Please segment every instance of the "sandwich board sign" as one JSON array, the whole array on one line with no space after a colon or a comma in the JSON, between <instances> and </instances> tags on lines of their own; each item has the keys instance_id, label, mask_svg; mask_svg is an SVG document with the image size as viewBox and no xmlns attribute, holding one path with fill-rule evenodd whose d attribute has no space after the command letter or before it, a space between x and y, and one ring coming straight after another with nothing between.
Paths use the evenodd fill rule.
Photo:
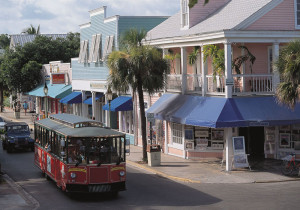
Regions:
<instances>
[{"instance_id":1,"label":"sandwich board sign","mask_svg":"<svg viewBox=\"0 0 300 210\"><path fill-rule=\"evenodd\" d=\"M245 141L244 136L240 136L238 137L233 137L233 151L234 155L233 158L233 163L235 168L243 168L248 167L250 168L247 157L247 155L245 152Z\"/></svg>"}]
</instances>

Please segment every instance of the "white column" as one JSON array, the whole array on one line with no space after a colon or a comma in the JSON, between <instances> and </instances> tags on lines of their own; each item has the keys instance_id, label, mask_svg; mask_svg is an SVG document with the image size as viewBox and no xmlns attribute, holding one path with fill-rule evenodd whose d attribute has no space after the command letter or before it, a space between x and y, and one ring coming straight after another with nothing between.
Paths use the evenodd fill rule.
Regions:
<instances>
[{"instance_id":1,"label":"white column","mask_svg":"<svg viewBox=\"0 0 300 210\"><path fill-rule=\"evenodd\" d=\"M279 43L275 42L277 43L273 43L273 52L272 54L273 58L272 56L273 66L273 72L274 76L273 81L273 90L275 91L280 82L280 76L277 68L276 65L274 65L278 59L279 55Z\"/></svg>"},{"instance_id":2,"label":"white column","mask_svg":"<svg viewBox=\"0 0 300 210\"><path fill-rule=\"evenodd\" d=\"M231 171L232 169L232 164L233 152L232 135L232 128L225 128L225 132L226 146L226 171Z\"/></svg>"},{"instance_id":3,"label":"white column","mask_svg":"<svg viewBox=\"0 0 300 210\"><path fill-rule=\"evenodd\" d=\"M86 93L85 91L82 91L82 115L83 117L87 117L88 115L88 105L83 103L87 98Z\"/></svg>"},{"instance_id":4,"label":"white column","mask_svg":"<svg viewBox=\"0 0 300 210\"><path fill-rule=\"evenodd\" d=\"M110 124L110 113L109 112L111 111L107 110L106 113L106 126L108 127ZM108 102L107 98L105 98L105 104L106 104L110 105L108 104L109 100Z\"/></svg>"},{"instance_id":5,"label":"white column","mask_svg":"<svg viewBox=\"0 0 300 210\"><path fill-rule=\"evenodd\" d=\"M133 115L133 111L129 111L129 133L132 134L133 133L132 128L133 124L132 126L133 122L133 118L132 120Z\"/></svg>"},{"instance_id":6,"label":"white column","mask_svg":"<svg viewBox=\"0 0 300 210\"><path fill-rule=\"evenodd\" d=\"M40 110L39 112L40 107L39 106L40 102L39 97L36 97L35 107L36 105L35 110L36 108L36 114L40 114Z\"/></svg>"},{"instance_id":7,"label":"white column","mask_svg":"<svg viewBox=\"0 0 300 210\"><path fill-rule=\"evenodd\" d=\"M129 121L128 117L129 115L128 111L126 111L124 112L125 116L125 130L126 134L129 129ZM127 122L128 122L128 123L127 124Z\"/></svg>"},{"instance_id":8,"label":"white column","mask_svg":"<svg viewBox=\"0 0 300 210\"><path fill-rule=\"evenodd\" d=\"M232 62L231 53L232 49L231 44L230 42L226 42L224 45L225 59L225 94L226 98L232 98L232 89L233 85L232 68Z\"/></svg>"},{"instance_id":9,"label":"white column","mask_svg":"<svg viewBox=\"0 0 300 210\"><path fill-rule=\"evenodd\" d=\"M208 63L204 61L204 55L203 48L204 46L202 45L200 49L201 49L201 72L202 76L201 74L202 78L202 96L204 97L206 95L207 89L207 83L206 76L207 72L206 69L207 65L205 64Z\"/></svg>"},{"instance_id":10,"label":"white column","mask_svg":"<svg viewBox=\"0 0 300 210\"><path fill-rule=\"evenodd\" d=\"M96 92L92 92L92 118L96 119Z\"/></svg>"},{"instance_id":11,"label":"white column","mask_svg":"<svg viewBox=\"0 0 300 210\"><path fill-rule=\"evenodd\" d=\"M119 131L122 132L122 111L120 111L118 112L119 124Z\"/></svg>"},{"instance_id":12,"label":"white column","mask_svg":"<svg viewBox=\"0 0 300 210\"><path fill-rule=\"evenodd\" d=\"M165 151L164 149L165 152L163 153L168 154L168 132L167 121L164 121L165 133Z\"/></svg>"},{"instance_id":13,"label":"white column","mask_svg":"<svg viewBox=\"0 0 300 210\"><path fill-rule=\"evenodd\" d=\"M181 61L182 77L182 94L185 94L186 92L187 86L186 88L187 84L187 56L186 47L181 47Z\"/></svg>"},{"instance_id":14,"label":"white column","mask_svg":"<svg viewBox=\"0 0 300 210\"><path fill-rule=\"evenodd\" d=\"M165 58L165 57L168 53L168 49L167 48L163 48L163 58ZM167 84L164 88L164 93L167 92ZM167 81L167 75L163 75L165 76L165 81Z\"/></svg>"}]
</instances>

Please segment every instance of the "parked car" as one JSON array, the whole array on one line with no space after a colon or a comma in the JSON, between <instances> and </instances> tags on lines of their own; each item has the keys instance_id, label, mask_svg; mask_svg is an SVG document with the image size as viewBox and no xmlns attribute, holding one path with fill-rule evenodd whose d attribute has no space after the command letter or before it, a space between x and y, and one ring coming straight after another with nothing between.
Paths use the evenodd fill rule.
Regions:
<instances>
[{"instance_id":1,"label":"parked car","mask_svg":"<svg viewBox=\"0 0 300 210\"><path fill-rule=\"evenodd\" d=\"M5 129L4 128L6 123L3 119L3 118L0 117L0 129L1 131Z\"/></svg>"},{"instance_id":2,"label":"parked car","mask_svg":"<svg viewBox=\"0 0 300 210\"><path fill-rule=\"evenodd\" d=\"M34 151L34 141L30 136L30 132L28 124L24 122L9 122L5 125L4 132L5 132L4 137L2 140L2 146L4 150L7 150L7 152L12 152L13 150L30 149L32 150L30 151Z\"/></svg>"}]
</instances>

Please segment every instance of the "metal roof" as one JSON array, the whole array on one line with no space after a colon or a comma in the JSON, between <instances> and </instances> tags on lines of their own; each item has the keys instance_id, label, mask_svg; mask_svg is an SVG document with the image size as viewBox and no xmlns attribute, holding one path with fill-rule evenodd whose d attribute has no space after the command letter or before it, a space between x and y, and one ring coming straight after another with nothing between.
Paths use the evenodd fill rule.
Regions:
<instances>
[{"instance_id":1,"label":"metal roof","mask_svg":"<svg viewBox=\"0 0 300 210\"><path fill-rule=\"evenodd\" d=\"M24 122L7 122L6 125L7 126L21 125L27 125L28 127L28 124Z\"/></svg>"},{"instance_id":2,"label":"metal roof","mask_svg":"<svg viewBox=\"0 0 300 210\"><path fill-rule=\"evenodd\" d=\"M10 35L11 39L11 43L15 46L17 46L18 45L23 47L26 43L31 42L33 42L37 35L29 34L17 34L15 35ZM39 34L42 36L50 37L55 40L55 39L60 38L66 38L67 36L67 34Z\"/></svg>"},{"instance_id":3,"label":"metal roof","mask_svg":"<svg viewBox=\"0 0 300 210\"><path fill-rule=\"evenodd\" d=\"M55 115L51 115L51 119L47 118L36 122L36 125L39 125L51 130L54 130L59 133L66 136L71 137L107 137L120 136L124 136L125 134L118 132L108 128L98 127L83 127L75 128L70 126L70 124L78 123L91 122L96 122L96 121L86 118L74 115L66 114L59 114Z\"/></svg>"},{"instance_id":4,"label":"metal roof","mask_svg":"<svg viewBox=\"0 0 300 210\"><path fill-rule=\"evenodd\" d=\"M210 15L205 19L192 27L186 30L181 30L181 14L180 12L174 15L147 33L146 41L149 41L159 39L187 36L210 33L215 32L227 30L235 30L237 26L238 26L256 14L269 4L272 3L275 5L281 2L280 0L231 0L226 4L222 7Z\"/></svg>"}]
</instances>

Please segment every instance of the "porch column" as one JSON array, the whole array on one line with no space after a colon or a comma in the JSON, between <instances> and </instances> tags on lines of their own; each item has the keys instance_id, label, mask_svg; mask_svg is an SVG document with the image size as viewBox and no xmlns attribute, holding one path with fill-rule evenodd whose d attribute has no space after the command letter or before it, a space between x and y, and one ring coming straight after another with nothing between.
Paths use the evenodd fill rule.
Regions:
<instances>
[{"instance_id":1,"label":"porch column","mask_svg":"<svg viewBox=\"0 0 300 210\"><path fill-rule=\"evenodd\" d=\"M182 77L182 94L185 94L186 93L187 75L187 56L186 47L181 47L181 61Z\"/></svg>"},{"instance_id":2,"label":"porch column","mask_svg":"<svg viewBox=\"0 0 300 210\"><path fill-rule=\"evenodd\" d=\"M280 82L280 76L278 70L278 69L275 64L278 59L279 55L279 44L280 43L277 42L273 43L273 51L272 55L273 54L272 58L273 64L273 72L274 76L273 81L273 91L276 91L276 89Z\"/></svg>"},{"instance_id":3,"label":"porch column","mask_svg":"<svg viewBox=\"0 0 300 210\"><path fill-rule=\"evenodd\" d=\"M119 127L119 131L122 132L122 111L118 111Z\"/></svg>"},{"instance_id":4,"label":"porch column","mask_svg":"<svg viewBox=\"0 0 300 210\"><path fill-rule=\"evenodd\" d=\"M36 114L40 114L40 105L39 107L40 102L39 97L36 97L35 103L36 107L35 106L36 112Z\"/></svg>"},{"instance_id":5,"label":"porch column","mask_svg":"<svg viewBox=\"0 0 300 210\"><path fill-rule=\"evenodd\" d=\"M82 115L83 117L87 117L88 113L88 105L83 103L87 98L86 93L85 91L82 91Z\"/></svg>"},{"instance_id":6,"label":"porch column","mask_svg":"<svg viewBox=\"0 0 300 210\"><path fill-rule=\"evenodd\" d=\"M96 119L96 92L92 92L92 119Z\"/></svg>"},{"instance_id":7,"label":"porch column","mask_svg":"<svg viewBox=\"0 0 300 210\"><path fill-rule=\"evenodd\" d=\"M129 134L130 134L134 133L132 131L132 127L133 119L132 118L133 114L132 113L134 112L130 111L129 112Z\"/></svg>"},{"instance_id":8,"label":"porch column","mask_svg":"<svg viewBox=\"0 0 300 210\"><path fill-rule=\"evenodd\" d=\"M231 55L232 49L231 44L230 42L226 42L225 44L224 42L225 61L225 94L226 98L232 98L232 89L233 85L232 68L232 60Z\"/></svg>"},{"instance_id":9,"label":"porch column","mask_svg":"<svg viewBox=\"0 0 300 210\"><path fill-rule=\"evenodd\" d=\"M124 112L125 116L125 130L126 134L128 130L129 132L129 121L128 117L129 115L128 111L126 111Z\"/></svg>"},{"instance_id":10,"label":"porch column","mask_svg":"<svg viewBox=\"0 0 300 210\"><path fill-rule=\"evenodd\" d=\"M232 128L225 128L225 132L226 144L226 171L231 171L232 169L232 165L233 151L232 134Z\"/></svg>"},{"instance_id":11,"label":"porch column","mask_svg":"<svg viewBox=\"0 0 300 210\"><path fill-rule=\"evenodd\" d=\"M168 53L168 49L167 48L163 48L163 58L165 58L165 57ZM168 92L167 91L167 85L165 85L164 89L164 93ZM165 74L164 76L165 78L166 83L167 81L167 74Z\"/></svg>"},{"instance_id":12,"label":"porch column","mask_svg":"<svg viewBox=\"0 0 300 210\"><path fill-rule=\"evenodd\" d=\"M206 75L207 73L206 68L207 66L205 61L204 60L204 54L203 49L204 45L202 45L200 49L201 49L201 72L202 76L201 74L202 78L202 96L204 97L206 95L207 89L207 84Z\"/></svg>"}]
</instances>

